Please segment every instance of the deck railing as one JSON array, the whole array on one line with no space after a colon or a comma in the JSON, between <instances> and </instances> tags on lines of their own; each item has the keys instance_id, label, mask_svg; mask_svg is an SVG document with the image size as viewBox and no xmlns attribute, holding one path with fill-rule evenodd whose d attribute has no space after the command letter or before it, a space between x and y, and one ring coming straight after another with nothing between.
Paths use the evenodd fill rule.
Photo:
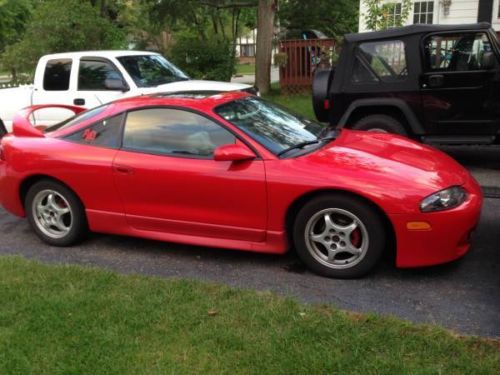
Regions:
<instances>
[{"instance_id":1,"label":"deck railing","mask_svg":"<svg viewBox=\"0 0 500 375\"><path fill-rule=\"evenodd\" d=\"M334 39L310 39L308 40L285 40L279 42L279 48L280 54L286 55L286 62L280 68L280 86L282 91L287 94L309 92L311 88L314 72L317 67L321 64L331 64L332 57L335 52L336 42Z\"/></svg>"}]
</instances>

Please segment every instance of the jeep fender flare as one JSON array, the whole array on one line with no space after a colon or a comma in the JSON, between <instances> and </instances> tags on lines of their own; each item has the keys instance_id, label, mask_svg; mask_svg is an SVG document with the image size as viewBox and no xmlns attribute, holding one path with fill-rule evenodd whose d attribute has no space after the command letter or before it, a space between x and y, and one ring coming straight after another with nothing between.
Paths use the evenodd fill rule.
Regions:
<instances>
[{"instance_id":1,"label":"jeep fender flare","mask_svg":"<svg viewBox=\"0 0 500 375\"><path fill-rule=\"evenodd\" d=\"M404 115L413 134L420 135L426 132L412 110L405 102L399 99L391 98L374 98L372 99L359 99L351 103L340 119L337 125L337 128L342 128L346 126L348 120L354 111L360 108L375 107L379 107L379 106L396 108Z\"/></svg>"}]
</instances>

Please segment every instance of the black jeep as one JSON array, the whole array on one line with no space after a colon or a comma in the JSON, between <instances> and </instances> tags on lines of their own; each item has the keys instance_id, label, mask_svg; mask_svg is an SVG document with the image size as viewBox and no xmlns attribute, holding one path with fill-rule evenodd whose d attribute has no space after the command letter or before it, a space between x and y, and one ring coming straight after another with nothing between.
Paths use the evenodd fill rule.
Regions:
<instances>
[{"instance_id":1,"label":"black jeep","mask_svg":"<svg viewBox=\"0 0 500 375\"><path fill-rule=\"evenodd\" d=\"M332 126L365 130L384 131L408 136L426 143L455 144L487 144L500 143L500 46L490 25L486 23L465 25L415 25L384 31L345 35L344 43L337 66L331 70L317 70L313 85L313 104L318 121L329 122Z\"/></svg>"}]
</instances>

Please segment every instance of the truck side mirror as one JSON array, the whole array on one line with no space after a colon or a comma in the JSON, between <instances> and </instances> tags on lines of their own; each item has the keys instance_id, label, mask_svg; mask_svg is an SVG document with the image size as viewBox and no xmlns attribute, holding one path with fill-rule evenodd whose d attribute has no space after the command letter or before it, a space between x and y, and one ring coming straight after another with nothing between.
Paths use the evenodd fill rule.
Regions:
<instances>
[{"instance_id":1,"label":"truck side mirror","mask_svg":"<svg viewBox=\"0 0 500 375\"><path fill-rule=\"evenodd\" d=\"M124 92L129 90L130 89L126 83L125 83L120 79L109 79L109 78L104 81L105 88L108 90L120 91Z\"/></svg>"},{"instance_id":2,"label":"truck side mirror","mask_svg":"<svg viewBox=\"0 0 500 375\"><path fill-rule=\"evenodd\" d=\"M481 68L487 70L492 69L495 67L496 57L493 51L486 51L488 52L484 52L481 61Z\"/></svg>"}]
</instances>

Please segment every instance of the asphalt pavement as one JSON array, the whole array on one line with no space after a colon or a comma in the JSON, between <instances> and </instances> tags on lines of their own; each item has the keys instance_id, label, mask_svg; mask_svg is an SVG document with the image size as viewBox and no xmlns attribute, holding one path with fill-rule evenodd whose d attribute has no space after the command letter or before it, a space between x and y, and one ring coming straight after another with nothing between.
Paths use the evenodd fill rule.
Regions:
<instances>
[{"instance_id":1,"label":"asphalt pavement","mask_svg":"<svg viewBox=\"0 0 500 375\"><path fill-rule=\"evenodd\" d=\"M438 324L460 333L500 338L500 199L487 198L485 202L480 224L475 236L473 249L461 260L442 266L418 269L397 269L386 259L368 277L356 280L338 280L319 277L306 270L292 253L282 256L275 256L181 245L124 237L94 234L85 242L72 248L55 248L41 243L29 227L27 221L10 215L0 208L0 255L18 255L51 263L66 263L96 266L128 274L134 273L166 277L189 278L221 283L237 287L271 291L312 303L330 303L342 309L391 315L415 322ZM448 152L468 166L482 183L500 187L500 148L495 151L474 150L457 148Z\"/></svg>"}]
</instances>

